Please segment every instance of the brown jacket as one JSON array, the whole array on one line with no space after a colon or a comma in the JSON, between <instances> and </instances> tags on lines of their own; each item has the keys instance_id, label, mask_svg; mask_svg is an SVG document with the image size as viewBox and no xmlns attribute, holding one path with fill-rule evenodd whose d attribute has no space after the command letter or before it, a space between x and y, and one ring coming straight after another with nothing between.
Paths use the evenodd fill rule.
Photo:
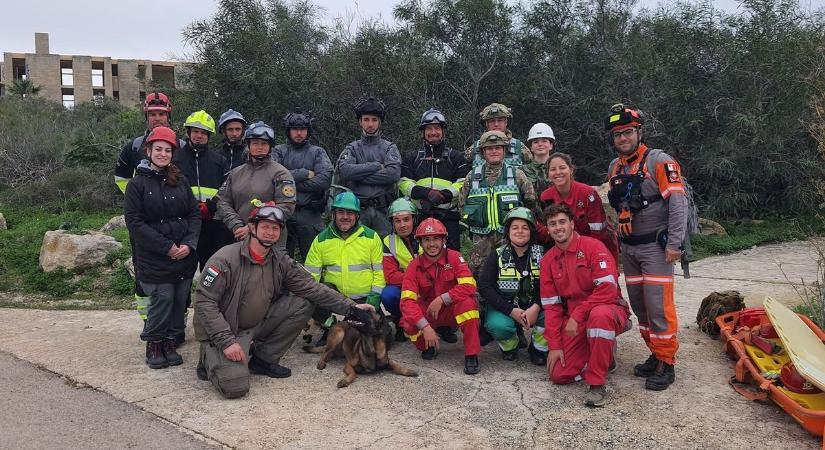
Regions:
<instances>
[{"instance_id":1,"label":"brown jacket","mask_svg":"<svg viewBox=\"0 0 825 450\"><path fill-rule=\"evenodd\" d=\"M247 270L253 264L248 247L250 237L245 240L223 247L209 259L197 285L194 300L194 326L196 339L200 341L212 341L221 351L235 342L239 331L238 327L239 307L242 302ZM341 294L315 281L307 270L280 251L274 249L267 254L264 265L271 269L275 291L273 297L264 301L276 301L287 291L316 305L340 314L346 314L355 303Z\"/></svg>"},{"instance_id":2,"label":"brown jacket","mask_svg":"<svg viewBox=\"0 0 825 450\"><path fill-rule=\"evenodd\" d=\"M222 221L231 232L247 223L248 216L253 207L250 200L257 199L263 202L274 201L283 211L288 219L294 212L296 201L296 188L294 180L289 171L279 163L268 160L262 163L248 162L232 170L218 191L216 218Z\"/></svg>"}]
</instances>

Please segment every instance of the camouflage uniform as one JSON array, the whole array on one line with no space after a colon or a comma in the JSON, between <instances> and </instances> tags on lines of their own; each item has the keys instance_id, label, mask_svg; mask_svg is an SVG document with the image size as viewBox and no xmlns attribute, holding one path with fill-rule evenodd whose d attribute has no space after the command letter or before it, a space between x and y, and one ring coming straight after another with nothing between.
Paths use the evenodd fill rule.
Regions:
<instances>
[{"instance_id":1,"label":"camouflage uniform","mask_svg":"<svg viewBox=\"0 0 825 450\"><path fill-rule=\"evenodd\" d=\"M548 175L549 159L542 164L532 160L523 164L521 168L533 186L535 193L537 197L551 185Z\"/></svg>"},{"instance_id":2,"label":"camouflage uniform","mask_svg":"<svg viewBox=\"0 0 825 450\"><path fill-rule=\"evenodd\" d=\"M512 132L508 129L503 133L506 135L509 145L505 153L505 161L514 166L519 166L533 160L532 153L528 147L521 141L512 137ZM511 110L505 105L498 103L492 103L484 108L479 115L481 122L486 126L486 121L495 118L506 118L508 121L508 126L513 116ZM465 156L468 161L472 161L473 168L484 163L483 156L480 152L479 140L465 150Z\"/></svg>"}]
</instances>

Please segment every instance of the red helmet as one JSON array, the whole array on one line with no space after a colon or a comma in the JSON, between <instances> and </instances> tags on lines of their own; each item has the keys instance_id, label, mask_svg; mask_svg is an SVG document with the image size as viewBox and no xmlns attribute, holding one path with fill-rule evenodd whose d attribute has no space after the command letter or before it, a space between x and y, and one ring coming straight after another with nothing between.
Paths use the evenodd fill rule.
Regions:
<instances>
[{"instance_id":1,"label":"red helmet","mask_svg":"<svg viewBox=\"0 0 825 450\"><path fill-rule=\"evenodd\" d=\"M150 111L163 111L171 114L172 109L170 101L167 95L159 92L152 92L146 96L143 109L146 114Z\"/></svg>"},{"instance_id":2,"label":"red helmet","mask_svg":"<svg viewBox=\"0 0 825 450\"><path fill-rule=\"evenodd\" d=\"M427 218L420 223L416 230L415 235L416 238L420 238L426 236L447 236L448 234L447 230L443 224L443 223L436 219L432 218Z\"/></svg>"},{"instance_id":3,"label":"red helmet","mask_svg":"<svg viewBox=\"0 0 825 450\"><path fill-rule=\"evenodd\" d=\"M780 373L780 379L786 389L799 394L817 394L822 391L803 377L801 375L795 368L792 362L789 362L782 366Z\"/></svg>"},{"instance_id":4,"label":"red helmet","mask_svg":"<svg viewBox=\"0 0 825 450\"><path fill-rule=\"evenodd\" d=\"M177 137L175 133L171 128L163 126L159 126L152 129L148 136L145 140L145 144L148 145L155 141L164 141L170 144L174 150L178 148L178 141Z\"/></svg>"}]
</instances>

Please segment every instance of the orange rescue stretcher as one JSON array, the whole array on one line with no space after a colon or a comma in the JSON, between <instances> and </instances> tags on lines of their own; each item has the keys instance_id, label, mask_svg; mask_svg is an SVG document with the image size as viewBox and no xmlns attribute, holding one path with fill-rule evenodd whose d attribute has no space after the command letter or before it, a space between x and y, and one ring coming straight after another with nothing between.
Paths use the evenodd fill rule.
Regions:
<instances>
[{"instance_id":1,"label":"orange rescue stretcher","mask_svg":"<svg viewBox=\"0 0 825 450\"><path fill-rule=\"evenodd\" d=\"M806 430L814 436L822 436L825 429L825 392L814 394L799 394L784 388L772 374L778 373L782 366L790 360L786 352L773 352L764 350L766 345L778 350L782 343L773 332L771 323L764 308L756 307L717 316L716 321L726 342L725 351L732 359L736 360L735 375L728 380L733 389L748 399L756 401L770 399L791 416ZM819 339L825 341L825 333L807 317L800 314L800 318L816 335ZM758 331L752 334L762 337L752 341L750 331ZM757 332L764 327L762 333Z\"/></svg>"}]
</instances>

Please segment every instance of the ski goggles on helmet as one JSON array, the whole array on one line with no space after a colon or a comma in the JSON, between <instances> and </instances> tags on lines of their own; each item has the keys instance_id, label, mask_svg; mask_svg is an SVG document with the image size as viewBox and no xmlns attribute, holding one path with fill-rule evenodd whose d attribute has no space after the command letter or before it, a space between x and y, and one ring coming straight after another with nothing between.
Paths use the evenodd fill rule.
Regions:
<instances>
[{"instance_id":1,"label":"ski goggles on helmet","mask_svg":"<svg viewBox=\"0 0 825 450\"><path fill-rule=\"evenodd\" d=\"M255 214L251 221L256 222L263 220L270 220L283 224L285 221L285 217L284 212L280 209L274 206L265 205L259 208Z\"/></svg>"}]
</instances>

